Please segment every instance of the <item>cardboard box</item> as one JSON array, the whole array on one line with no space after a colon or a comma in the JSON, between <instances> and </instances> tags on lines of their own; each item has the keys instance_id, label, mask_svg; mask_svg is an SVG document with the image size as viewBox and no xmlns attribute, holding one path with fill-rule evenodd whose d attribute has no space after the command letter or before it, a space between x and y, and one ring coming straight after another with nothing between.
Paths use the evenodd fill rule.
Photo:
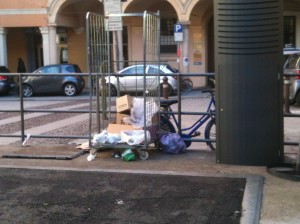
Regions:
<instances>
[{"instance_id":1,"label":"cardboard box","mask_svg":"<svg viewBox=\"0 0 300 224\"><path fill-rule=\"evenodd\" d=\"M108 133L114 134L118 134L122 131L131 130L142 130L140 129L135 128L131 125L127 125L117 124L109 124L107 130Z\"/></svg>"},{"instance_id":2,"label":"cardboard box","mask_svg":"<svg viewBox=\"0 0 300 224\"><path fill-rule=\"evenodd\" d=\"M133 100L131 96L127 95L126 95L116 98L116 110L118 113L129 112L132 107Z\"/></svg>"},{"instance_id":3,"label":"cardboard box","mask_svg":"<svg viewBox=\"0 0 300 224\"><path fill-rule=\"evenodd\" d=\"M127 118L128 117L129 119L130 115L121 113L116 113L116 124L124 124L123 119L123 118Z\"/></svg>"}]
</instances>

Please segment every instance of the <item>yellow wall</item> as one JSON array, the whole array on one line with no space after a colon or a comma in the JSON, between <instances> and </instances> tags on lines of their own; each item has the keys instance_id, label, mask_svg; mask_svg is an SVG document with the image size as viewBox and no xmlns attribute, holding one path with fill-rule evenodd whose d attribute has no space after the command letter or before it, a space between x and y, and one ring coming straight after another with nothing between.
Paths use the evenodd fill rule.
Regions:
<instances>
[{"instance_id":1,"label":"yellow wall","mask_svg":"<svg viewBox=\"0 0 300 224\"><path fill-rule=\"evenodd\" d=\"M27 63L26 58L27 60L26 49L26 38L25 34L24 29L20 28L13 28L9 30L7 34L7 45L8 53L7 51L8 57L8 69L12 72L17 72L18 60L19 56L20 57L24 60L24 62L27 69ZM22 40L24 41L19 41Z\"/></svg>"},{"instance_id":2,"label":"yellow wall","mask_svg":"<svg viewBox=\"0 0 300 224\"><path fill-rule=\"evenodd\" d=\"M68 47L69 63L71 63L78 64L82 71L82 72L86 72L87 71L86 60L86 39L85 32L77 33L72 29L69 29L68 32Z\"/></svg>"}]
</instances>

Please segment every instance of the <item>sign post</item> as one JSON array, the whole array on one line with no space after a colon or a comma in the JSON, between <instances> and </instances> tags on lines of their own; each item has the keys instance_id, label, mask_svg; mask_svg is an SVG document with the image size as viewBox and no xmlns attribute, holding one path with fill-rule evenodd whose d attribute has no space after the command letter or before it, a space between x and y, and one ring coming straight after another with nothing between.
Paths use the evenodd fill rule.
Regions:
<instances>
[{"instance_id":1,"label":"sign post","mask_svg":"<svg viewBox=\"0 0 300 224\"><path fill-rule=\"evenodd\" d=\"M123 31L122 18L121 16L109 16L111 14L121 14L121 0L104 0L104 7L105 15L107 15L108 17L108 31Z\"/></svg>"}]
</instances>

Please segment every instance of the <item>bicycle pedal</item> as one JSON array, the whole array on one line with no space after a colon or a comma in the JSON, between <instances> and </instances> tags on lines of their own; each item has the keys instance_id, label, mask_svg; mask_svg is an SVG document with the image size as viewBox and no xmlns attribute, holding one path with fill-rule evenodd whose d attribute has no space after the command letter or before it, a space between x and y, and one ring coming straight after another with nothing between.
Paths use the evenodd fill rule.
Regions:
<instances>
[{"instance_id":1,"label":"bicycle pedal","mask_svg":"<svg viewBox=\"0 0 300 224\"><path fill-rule=\"evenodd\" d=\"M193 137L200 136L201 134L201 132L197 131L192 135L190 136Z\"/></svg>"}]
</instances>

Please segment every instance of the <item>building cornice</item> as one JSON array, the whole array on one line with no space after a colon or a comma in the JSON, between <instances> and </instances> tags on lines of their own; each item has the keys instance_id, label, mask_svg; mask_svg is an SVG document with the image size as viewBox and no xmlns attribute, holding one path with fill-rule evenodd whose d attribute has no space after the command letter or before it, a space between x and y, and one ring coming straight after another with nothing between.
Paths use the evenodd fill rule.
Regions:
<instances>
[{"instance_id":1,"label":"building cornice","mask_svg":"<svg viewBox=\"0 0 300 224\"><path fill-rule=\"evenodd\" d=\"M48 14L47 9L1 9L0 11L0 15L24 15L41 14Z\"/></svg>"}]
</instances>

